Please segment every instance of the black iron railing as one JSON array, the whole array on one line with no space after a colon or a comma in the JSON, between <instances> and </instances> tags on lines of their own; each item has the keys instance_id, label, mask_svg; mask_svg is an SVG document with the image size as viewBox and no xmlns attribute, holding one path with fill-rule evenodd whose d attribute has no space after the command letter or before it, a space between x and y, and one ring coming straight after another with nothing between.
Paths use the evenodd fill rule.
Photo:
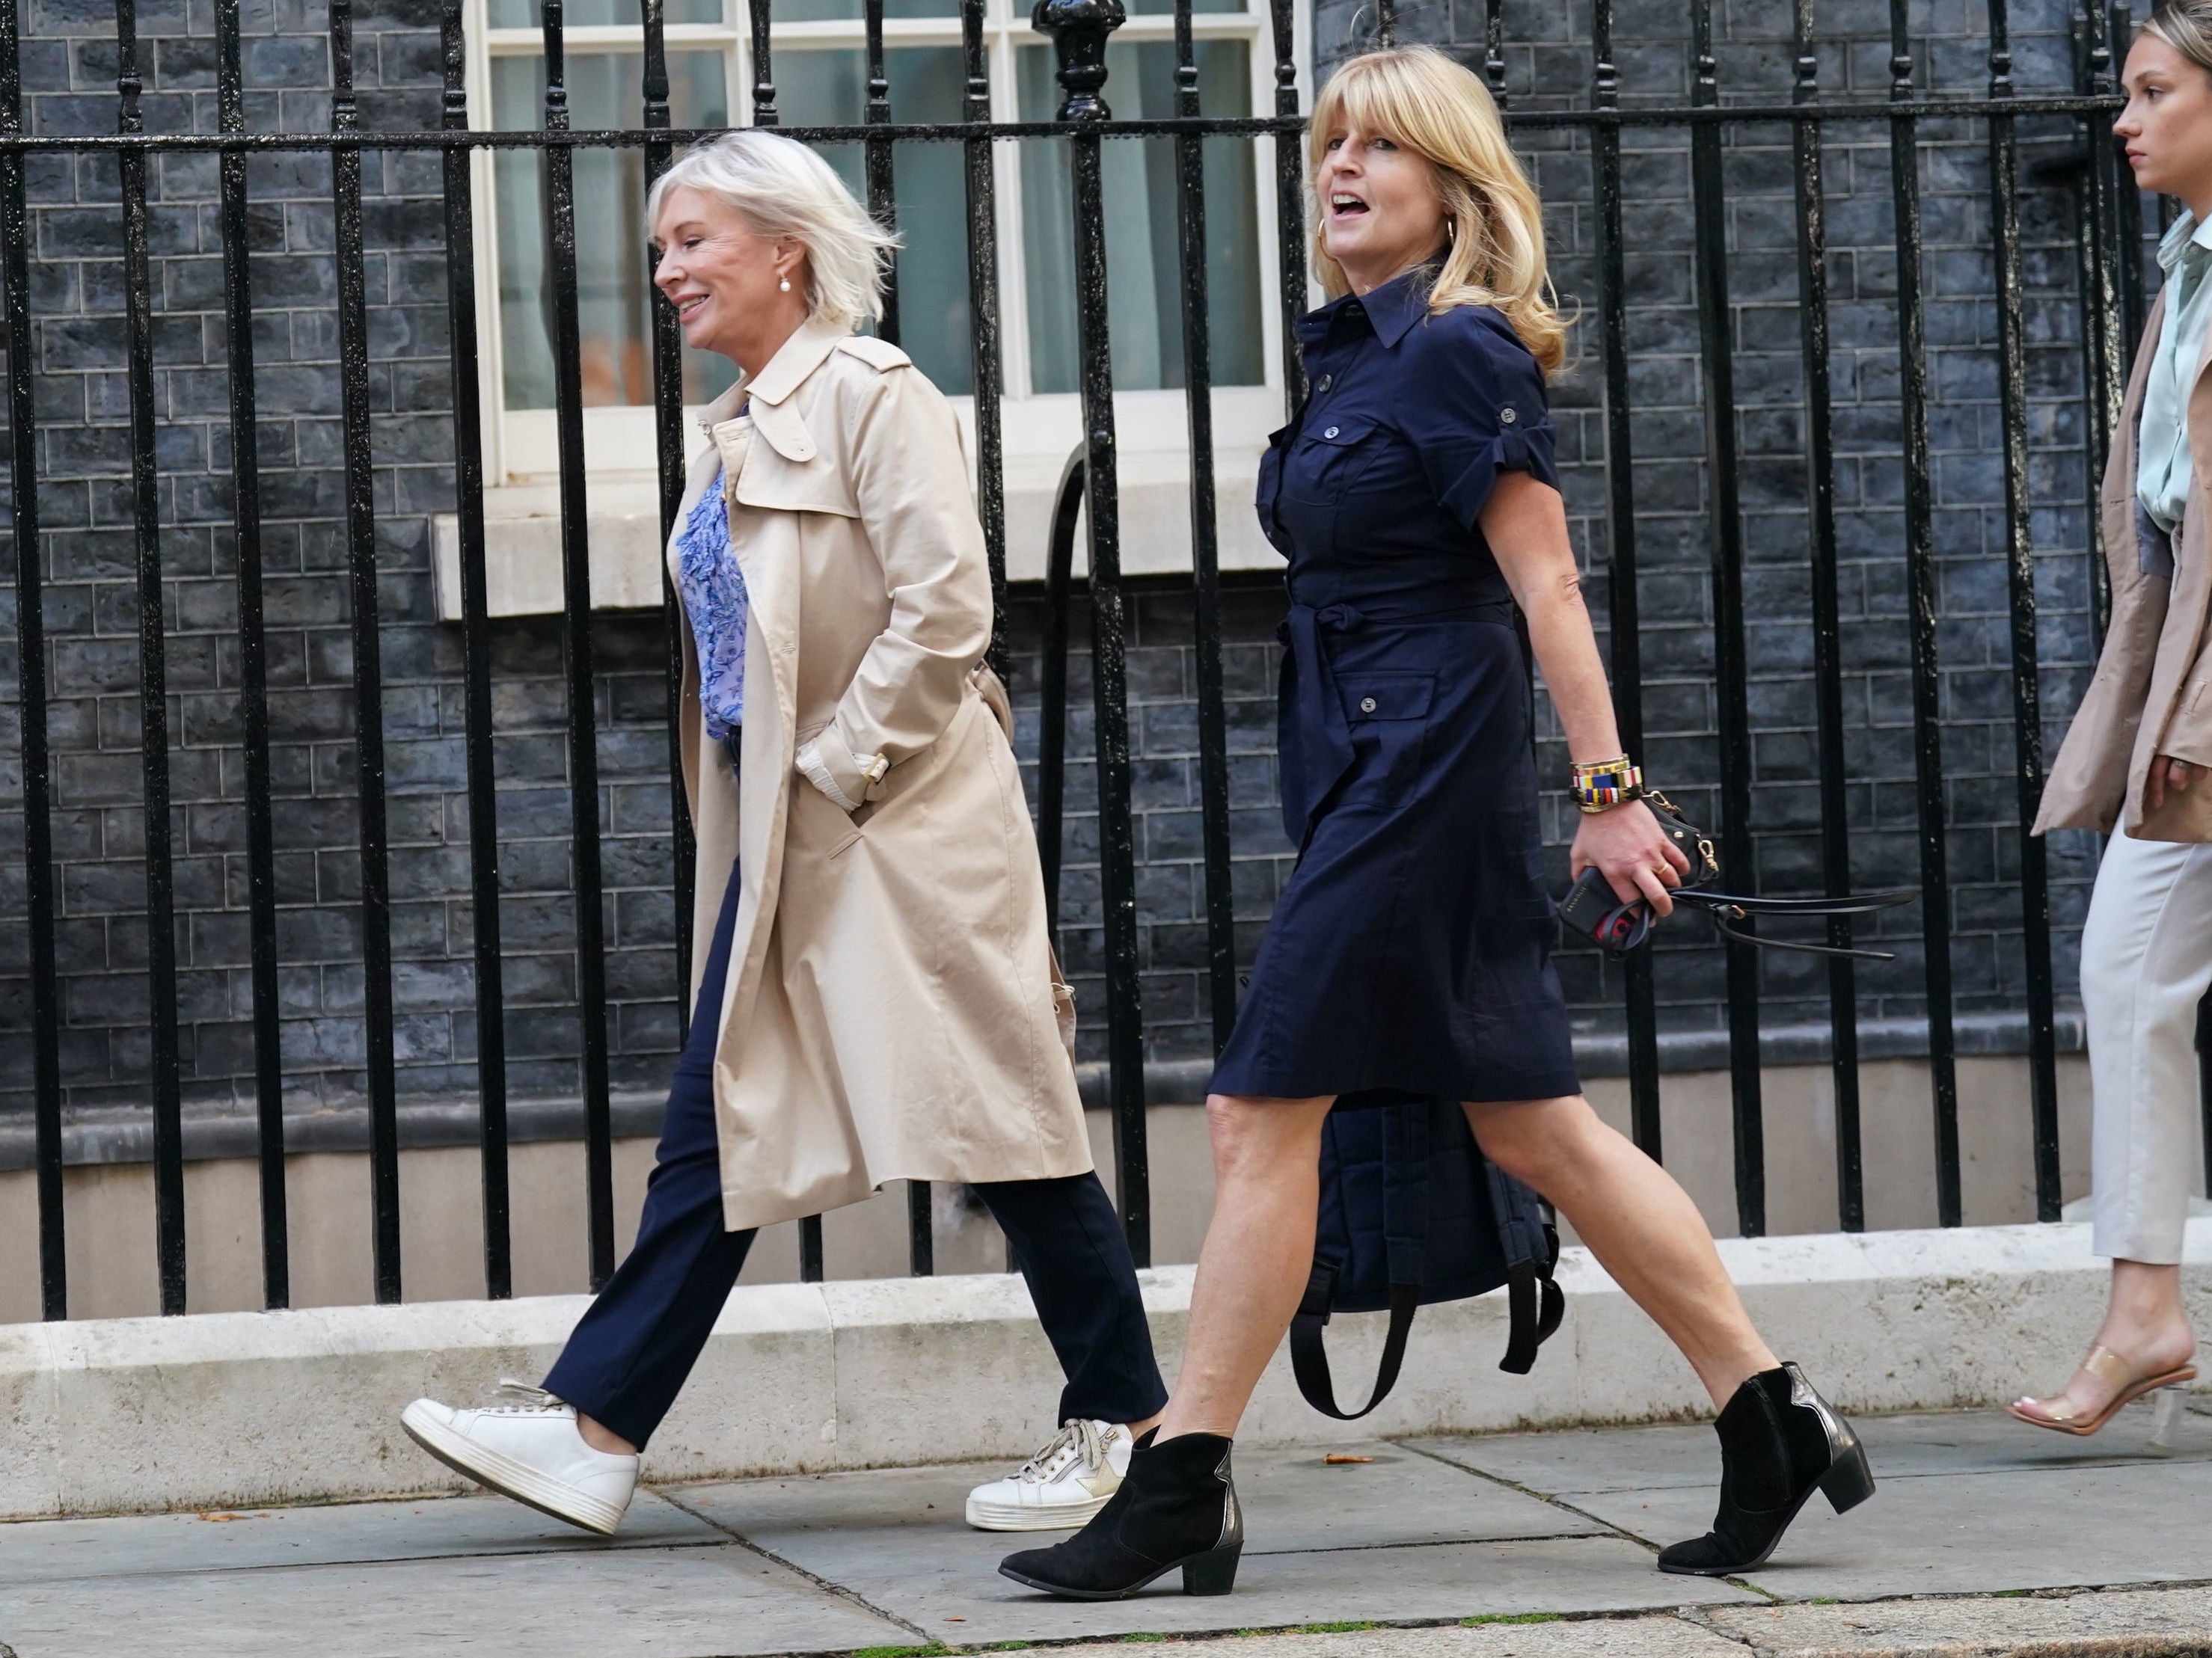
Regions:
<instances>
[{"instance_id":1,"label":"black iron railing","mask_svg":"<svg viewBox=\"0 0 2212 1658\"><path fill-rule=\"evenodd\" d=\"M216 0L217 131L149 133L142 116L134 0L116 0L118 131L79 137L26 132L15 0L0 0L0 278L5 279L41 1303L53 1319L65 1311L60 984L25 172L34 155L112 156L127 295L130 503L136 536L153 1117L161 1307L187 1305L163 575L149 250L149 161L199 151L217 155L228 324L253 1072L259 1130L264 1299L289 1303L274 842L249 253L247 155L327 154L336 211L345 548L349 575L375 1296L402 1295L398 1110L361 166L375 151L434 153L441 158L487 1294L510 1294L507 1080L471 155L503 149L543 157L565 608L562 645L592 1282L616 1264L574 158L577 150L641 149L649 174L711 133L676 130L660 0L641 0L643 125L627 131L572 131L564 76L562 0L541 0L545 95L538 131L470 128L461 0L447 0L441 125L427 131L364 129L354 92L351 0L331 0L331 129L325 134L246 131L240 60L239 0ZM1922 890L1935 1155L1940 1219L1961 1220L1916 150L1922 121L1962 119L1987 126L1994 210L2011 652L2037 1212L2056 1219L2059 1200L2051 921L2042 845L2026 834L2042 786L2041 707L2030 525L2015 124L2023 115L2069 117L2081 125L2080 233L2089 547L2094 571L2096 479L2141 304L2139 205L2122 180L2102 127L2115 106L2112 12L2081 15L2081 82L2071 96L2017 95L2012 84L2005 0L1989 0L1985 96L1917 96L1905 0L1892 0L1893 84L1889 102L1821 102L1815 80L1814 0L1794 0L1796 83L1776 105L1723 104L1712 46L1712 0L1688 0L1696 59L1686 106L1623 107L1611 0L1592 0L1593 58L1587 107L1508 113L1516 128L1585 133L1595 190L1612 666L1624 738L1639 749L1644 734L1624 223L1623 131L1686 130L1692 161L1697 313L1704 382L1723 833L1732 867L1751 867L1749 712L1722 135L1766 123L1790 134L1796 190L1820 834L1825 888L1849 888L1822 168L1823 132L1846 125L1886 126L1892 140L1918 873ZM1121 1204L1139 1261L1150 1260L1142 1004L1103 183L1103 145L1137 137L1172 139L1185 365L1206 981L1217 1045L1234 1018L1237 984L1222 662L1203 143L1243 136L1272 146L1280 325L1287 401L1304 396L1293 321L1305 307L1304 124L1290 0L1268 0L1275 104L1272 114L1204 118L1190 0L1175 0L1176 115L1115 118L1105 75L1121 0L1040 0L1033 21L1057 49L1061 104L1052 121L993 122L981 0L962 0L963 121L900 122L885 73L884 0L865 0L866 118L859 126L785 127L812 143L858 143L871 210L896 216L893 158L901 145L960 144L963 157L979 497L1000 616L1006 614L1006 500L993 143L1012 138L1065 139L1073 199L1083 452L1061 483L1047 586L1040 835L1056 910L1063 817L1069 603L1078 509L1086 503L1109 1087ZM1765 1230L1759 987L1749 949L1729 945L1725 977L1740 1229ZM1828 966L1840 1217L1863 1224L1856 995L1851 963ZM654 302L650 332L664 535L684 491L683 379L673 316ZM1634 1137L1660 1152L1659 1054L1651 963L1632 959L1624 978ZM670 805L679 932L689 925L692 844L677 774L674 593L669 592ZM777 125L769 0L749 0L754 121ZM1488 0L1483 72L1504 102L1505 61L1498 0ZM914 1271L933 1267L929 1193L912 1193ZM818 1222L801 1236L802 1275L823 1270ZM691 939L678 941L678 983L688 983ZM896 279L882 332L899 331ZM1376 19L1387 42L1395 30L1388 2ZM1850 921L1829 923L1831 942L1850 943Z\"/></svg>"}]
</instances>

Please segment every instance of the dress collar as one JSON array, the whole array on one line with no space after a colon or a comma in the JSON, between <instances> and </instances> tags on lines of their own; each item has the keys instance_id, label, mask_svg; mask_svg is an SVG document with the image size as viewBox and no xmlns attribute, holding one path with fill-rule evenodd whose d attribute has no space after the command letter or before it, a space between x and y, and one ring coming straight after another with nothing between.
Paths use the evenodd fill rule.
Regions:
<instances>
[{"instance_id":1,"label":"dress collar","mask_svg":"<svg viewBox=\"0 0 2212 1658\"><path fill-rule=\"evenodd\" d=\"M1413 268L1363 296L1345 294L1299 319L1299 333L1309 343L1317 345L1344 319L1357 315L1364 317L1379 343L1386 349L1395 347L1426 313L1428 274L1424 267Z\"/></svg>"}]
</instances>

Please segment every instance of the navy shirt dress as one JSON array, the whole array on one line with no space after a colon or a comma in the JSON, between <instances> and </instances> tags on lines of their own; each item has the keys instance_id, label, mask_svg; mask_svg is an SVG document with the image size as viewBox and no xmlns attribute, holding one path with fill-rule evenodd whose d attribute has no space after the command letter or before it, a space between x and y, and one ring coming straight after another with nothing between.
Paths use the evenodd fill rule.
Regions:
<instances>
[{"instance_id":1,"label":"navy shirt dress","mask_svg":"<svg viewBox=\"0 0 2212 1658\"><path fill-rule=\"evenodd\" d=\"M1540 856L1527 670L1510 591L1477 524L1498 474L1511 470L1558 484L1542 373L1501 313L1462 306L1429 318L1419 272L1310 313L1297 324L1311 396L1291 425L1274 435L1259 475L1258 510L1262 530L1289 561L1279 728L1283 822L1301 857L1276 906L1211 1091L1245 1096L1306 1097L1386 1090L1478 1102L1548 1098L1578 1093L1564 999L1549 957L1554 914Z\"/></svg>"}]
</instances>

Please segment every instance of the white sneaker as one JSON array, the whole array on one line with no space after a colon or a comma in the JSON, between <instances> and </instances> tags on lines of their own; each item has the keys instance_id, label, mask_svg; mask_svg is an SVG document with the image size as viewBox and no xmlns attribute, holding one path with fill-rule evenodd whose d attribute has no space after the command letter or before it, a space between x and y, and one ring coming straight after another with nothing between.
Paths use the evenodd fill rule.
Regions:
<instances>
[{"instance_id":1,"label":"white sneaker","mask_svg":"<svg viewBox=\"0 0 2212 1658\"><path fill-rule=\"evenodd\" d=\"M562 1521L604 1534L615 1533L635 1491L640 1457L599 1452L582 1439L574 1407L539 1388L502 1379L498 1404L485 1407L457 1409L422 1398L408 1406L400 1418L404 1430L427 1453L484 1486Z\"/></svg>"},{"instance_id":2,"label":"white sneaker","mask_svg":"<svg viewBox=\"0 0 2212 1658\"><path fill-rule=\"evenodd\" d=\"M990 1531L1040 1531L1079 1527L1098 1513L1119 1488L1127 1471L1133 1442L1126 1426L1094 1420L1073 1419L1065 1424L1059 1434L1010 1477L976 1487L968 1497L964 1517L970 1527Z\"/></svg>"}]
</instances>

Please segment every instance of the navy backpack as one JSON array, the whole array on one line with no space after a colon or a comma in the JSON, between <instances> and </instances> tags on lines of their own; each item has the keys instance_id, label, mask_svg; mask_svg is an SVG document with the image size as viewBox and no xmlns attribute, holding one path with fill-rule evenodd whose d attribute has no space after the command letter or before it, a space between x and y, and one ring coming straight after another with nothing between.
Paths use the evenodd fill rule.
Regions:
<instances>
[{"instance_id":1,"label":"navy backpack","mask_svg":"<svg viewBox=\"0 0 2212 1658\"><path fill-rule=\"evenodd\" d=\"M1306 1400L1326 1415L1348 1421L1372 1412L1395 1385L1414 1315L1419 1306L1478 1296L1504 1284L1509 1291L1510 1337L1500 1369L1518 1375L1530 1370L1539 1345L1558 1328L1565 1300L1552 1276L1559 1246L1534 1192L1484 1158L1457 1102L1378 1090L1340 1098L1324 1122L1316 1258L1310 1282L1290 1331L1294 1375ZM1389 1311L1388 1333L1372 1395L1359 1411L1343 1411L1336 1402L1322 1332L1334 1311Z\"/></svg>"}]
</instances>

